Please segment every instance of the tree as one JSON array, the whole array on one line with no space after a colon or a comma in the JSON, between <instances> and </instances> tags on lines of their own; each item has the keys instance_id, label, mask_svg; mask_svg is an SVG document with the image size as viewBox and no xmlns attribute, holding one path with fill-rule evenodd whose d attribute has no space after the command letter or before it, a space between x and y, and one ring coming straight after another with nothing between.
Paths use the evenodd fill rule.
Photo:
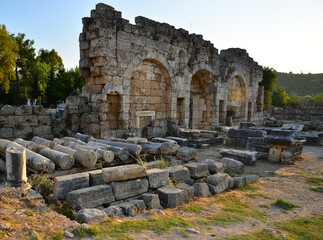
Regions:
<instances>
[{"instance_id":1,"label":"tree","mask_svg":"<svg viewBox=\"0 0 323 240\"><path fill-rule=\"evenodd\" d=\"M12 39L6 29L6 26L0 24L0 87L6 92L4 93L8 93L10 86L10 81L14 79L14 68L16 65L15 61L17 57L18 53L18 46Z\"/></svg>"},{"instance_id":2,"label":"tree","mask_svg":"<svg viewBox=\"0 0 323 240\"><path fill-rule=\"evenodd\" d=\"M278 107L282 107L289 101L289 97L285 90L286 89L280 88L275 88L272 95L272 105Z\"/></svg>"},{"instance_id":3,"label":"tree","mask_svg":"<svg viewBox=\"0 0 323 240\"><path fill-rule=\"evenodd\" d=\"M37 62L32 71L32 89L31 94L32 98L36 99L40 96L42 96L44 100L44 98L46 91L46 89L48 85L50 72L51 69L49 65L43 62L37 61Z\"/></svg>"},{"instance_id":4,"label":"tree","mask_svg":"<svg viewBox=\"0 0 323 240\"><path fill-rule=\"evenodd\" d=\"M18 56L16 60L15 75L16 73L16 97L17 103L19 106L20 92L20 79L22 79L22 81L27 81L28 76L33 69L36 63L36 57L35 48L33 47L34 41L29 39L25 39L25 34L23 33L19 33L16 37L13 33L12 38L15 42L16 42L19 48L18 52Z\"/></svg>"},{"instance_id":5,"label":"tree","mask_svg":"<svg viewBox=\"0 0 323 240\"><path fill-rule=\"evenodd\" d=\"M275 69L268 67L263 67L263 79L259 84L260 86L264 86L264 109L267 109L272 104L272 100L271 96L274 89L275 89L275 85L277 81L277 74L275 70Z\"/></svg>"}]
</instances>

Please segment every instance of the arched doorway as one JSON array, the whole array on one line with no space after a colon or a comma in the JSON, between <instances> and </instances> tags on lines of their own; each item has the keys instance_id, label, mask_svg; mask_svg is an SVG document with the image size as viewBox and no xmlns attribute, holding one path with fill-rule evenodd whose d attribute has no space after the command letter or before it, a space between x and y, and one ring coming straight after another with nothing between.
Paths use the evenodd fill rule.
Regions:
<instances>
[{"instance_id":1,"label":"arched doorway","mask_svg":"<svg viewBox=\"0 0 323 240\"><path fill-rule=\"evenodd\" d=\"M148 126L153 118L162 119L170 118L171 112L170 101L171 103L171 80L167 69L158 61L151 59L145 59L138 64L132 73L130 81L130 106L129 111L130 127L135 128L142 128Z\"/></svg>"},{"instance_id":2,"label":"arched doorway","mask_svg":"<svg viewBox=\"0 0 323 240\"><path fill-rule=\"evenodd\" d=\"M227 117L232 117L233 119L233 123L236 124L244 120L245 120L246 114L246 101L247 103L246 94L246 88L243 79L239 76L235 76L230 80L228 90L227 112Z\"/></svg>"},{"instance_id":3,"label":"arched doorway","mask_svg":"<svg viewBox=\"0 0 323 240\"><path fill-rule=\"evenodd\" d=\"M212 77L212 73L206 70L199 70L192 76L192 80L190 86L190 111L189 126L194 129L198 129L211 130L212 128L212 122L211 118L212 118L211 114L212 108L213 94L211 91Z\"/></svg>"}]
</instances>

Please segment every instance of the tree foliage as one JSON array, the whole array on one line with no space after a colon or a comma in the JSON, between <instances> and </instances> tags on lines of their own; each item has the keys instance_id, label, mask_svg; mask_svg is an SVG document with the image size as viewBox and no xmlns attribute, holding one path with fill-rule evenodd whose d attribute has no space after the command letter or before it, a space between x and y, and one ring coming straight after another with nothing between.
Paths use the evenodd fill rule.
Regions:
<instances>
[{"instance_id":1,"label":"tree foliage","mask_svg":"<svg viewBox=\"0 0 323 240\"><path fill-rule=\"evenodd\" d=\"M6 26L0 24L0 87L5 91L3 92L8 93L10 86L10 81L14 79L14 68L16 65L16 59L18 55L18 45L14 42L9 34L6 29Z\"/></svg>"},{"instance_id":2,"label":"tree foliage","mask_svg":"<svg viewBox=\"0 0 323 240\"><path fill-rule=\"evenodd\" d=\"M286 89L280 88L275 88L272 95L272 105L278 107L282 107L289 101L289 97L285 90Z\"/></svg>"},{"instance_id":3,"label":"tree foliage","mask_svg":"<svg viewBox=\"0 0 323 240\"><path fill-rule=\"evenodd\" d=\"M263 79L259 84L260 86L264 86L264 109L267 109L272 103L272 96L271 98L272 93L275 88L275 85L277 81L277 74L275 70L275 69L268 67L263 67Z\"/></svg>"}]
</instances>

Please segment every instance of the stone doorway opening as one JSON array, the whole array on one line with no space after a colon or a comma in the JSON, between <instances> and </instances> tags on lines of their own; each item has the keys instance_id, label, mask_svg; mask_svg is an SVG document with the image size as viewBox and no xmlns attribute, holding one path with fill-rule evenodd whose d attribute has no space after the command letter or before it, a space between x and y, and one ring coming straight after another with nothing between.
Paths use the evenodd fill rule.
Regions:
<instances>
[{"instance_id":1,"label":"stone doorway opening","mask_svg":"<svg viewBox=\"0 0 323 240\"><path fill-rule=\"evenodd\" d=\"M121 112L121 106L122 98L120 94L116 92L108 94L107 95L107 99L106 101L108 105L108 110L106 114L107 118L108 125L110 130L118 129L122 129Z\"/></svg>"},{"instance_id":2,"label":"stone doorway opening","mask_svg":"<svg viewBox=\"0 0 323 240\"><path fill-rule=\"evenodd\" d=\"M192 80L190 86L190 111L189 126L193 129L197 129L212 130L211 117L211 113L213 97L213 93L210 90L212 82L212 73L206 70L199 70L192 76Z\"/></svg>"}]
</instances>

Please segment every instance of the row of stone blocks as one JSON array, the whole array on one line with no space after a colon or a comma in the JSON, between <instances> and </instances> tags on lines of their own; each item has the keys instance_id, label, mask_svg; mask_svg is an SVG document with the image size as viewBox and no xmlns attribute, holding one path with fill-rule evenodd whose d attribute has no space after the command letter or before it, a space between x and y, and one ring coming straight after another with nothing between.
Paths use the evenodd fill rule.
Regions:
<instances>
[{"instance_id":1,"label":"row of stone blocks","mask_svg":"<svg viewBox=\"0 0 323 240\"><path fill-rule=\"evenodd\" d=\"M164 208L173 208L188 202L195 197L207 197L213 194L217 194L235 186L239 187L242 184L240 179L235 180L228 175L223 173L225 164L209 159L199 163L189 163L184 166L180 165L161 169L153 169L147 170L143 166L136 164L107 168L84 173L56 177L54 183L54 196L59 199L65 199L69 206L78 210L81 209L78 213L80 221L84 221L89 212L98 212L98 209L93 210L92 208L101 208L106 216L120 216L122 212L125 215L132 216L138 212L145 209ZM170 178L172 182L179 183L176 187L169 185Z\"/></svg>"}]
</instances>

